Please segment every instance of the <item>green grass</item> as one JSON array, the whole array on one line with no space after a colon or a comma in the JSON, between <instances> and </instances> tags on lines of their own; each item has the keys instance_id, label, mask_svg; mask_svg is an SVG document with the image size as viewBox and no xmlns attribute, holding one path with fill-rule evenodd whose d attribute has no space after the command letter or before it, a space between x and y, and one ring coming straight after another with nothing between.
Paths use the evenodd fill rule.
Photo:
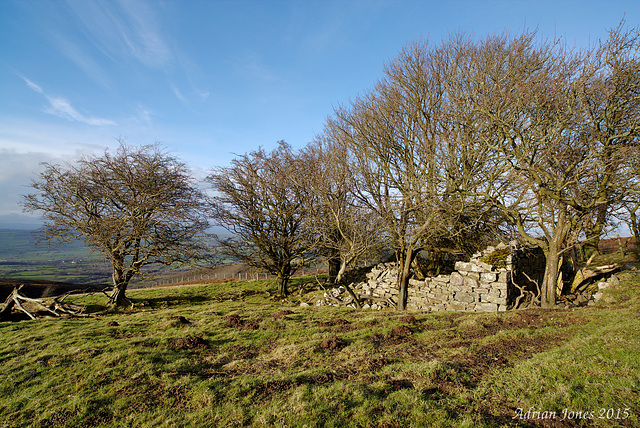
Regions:
<instances>
[{"instance_id":1,"label":"green grass","mask_svg":"<svg viewBox=\"0 0 640 428\"><path fill-rule=\"evenodd\" d=\"M0 427L64 427L287 426L292 427L501 426L545 426L545 419L513 420L518 408L562 415L562 410L594 414L594 419L557 420L547 426L640 426L640 275L625 272L621 286L606 291L605 298L594 307L551 311L531 310L502 313L411 313L360 311L336 308L298 307L296 292L287 304L273 299L275 284L271 281L216 284L130 291L135 309L92 318L47 320L0 323ZM81 299L92 307L105 302L104 296L93 295ZM625 419L607 419L607 409L620 409ZM190 323L182 323L177 317L184 316Z\"/></svg>"}]
</instances>

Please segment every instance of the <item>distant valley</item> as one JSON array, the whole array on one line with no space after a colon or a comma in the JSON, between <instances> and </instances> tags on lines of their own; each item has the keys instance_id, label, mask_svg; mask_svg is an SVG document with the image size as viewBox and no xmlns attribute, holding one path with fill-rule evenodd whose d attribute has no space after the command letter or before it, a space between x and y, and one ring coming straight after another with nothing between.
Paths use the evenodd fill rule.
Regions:
<instances>
[{"instance_id":1,"label":"distant valley","mask_svg":"<svg viewBox=\"0 0 640 428\"><path fill-rule=\"evenodd\" d=\"M52 247L45 243L38 243L36 231L32 230L0 229L0 278L17 278L45 280L78 283L104 283L110 281L110 267L103 259L101 255L93 252L79 241L65 246Z\"/></svg>"}]
</instances>

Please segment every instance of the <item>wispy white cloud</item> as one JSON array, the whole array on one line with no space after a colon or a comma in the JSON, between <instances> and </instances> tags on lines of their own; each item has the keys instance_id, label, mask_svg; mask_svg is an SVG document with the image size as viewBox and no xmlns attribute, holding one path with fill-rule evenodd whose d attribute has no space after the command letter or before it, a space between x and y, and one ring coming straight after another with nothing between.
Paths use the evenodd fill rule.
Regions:
<instances>
[{"instance_id":1,"label":"wispy white cloud","mask_svg":"<svg viewBox=\"0 0 640 428\"><path fill-rule=\"evenodd\" d=\"M73 121L84 123L95 126L108 126L117 125L114 121L107 119L95 117L87 116L79 112L66 100L62 98L55 98L47 96L47 98L50 103L50 108L45 109L46 112Z\"/></svg>"},{"instance_id":2,"label":"wispy white cloud","mask_svg":"<svg viewBox=\"0 0 640 428\"><path fill-rule=\"evenodd\" d=\"M187 100L182 93L175 85L171 84L171 88L174 94L178 100L185 104L189 104Z\"/></svg>"},{"instance_id":3,"label":"wispy white cloud","mask_svg":"<svg viewBox=\"0 0 640 428\"><path fill-rule=\"evenodd\" d=\"M74 108L66 99L59 97L54 97L49 95L38 85L29 79L22 77L29 88L45 97L50 104L45 108L45 112L71 121L75 121L94 126L110 126L117 124L113 121L108 119L84 115Z\"/></svg>"},{"instance_id":4,"label":"wispy white cloud","mask_svg":"<svg viewBox=\"0 0 640 428\"><path fill-rule=\"evenodd\" d=\"M173 57L169 46L162 36L162 32L153 6L145 1L125 1L91 2L84 0L68 0L67 3L83 24L83 31L90 36L91 40L103 53L117 62L124 57L132 57L146 66L154 68L162 68L170 63Z\"/></svg>"},{"instance_id":5,"label":"wispy white cloud","mask_svg":"<svg viewBox=\"0 0 640 428\"><path fill-rule=\"evenodd\" d=\"M205 102L209 97L211 93L207 90L200 89L191 84L186 91L179 89L174 83L170 83L171 89L174 95L185 107L194 112L197 112L197 110L192 104L195 102Z\"/></svg>"},{"instance_id":6,"label":"wispy white cloud","mask_svg":"<svg viewBox=\"0 0 640 428\"><path fill-rule=\"evenodd\" d=\"M73 163L83 155L91 154L100 155L108 147L115 147L117 143L111 135L105 134L103 129L94 127L78 127L65 122L47 123L14 117L9 118L0 116L0 196L0 216L10 214L19 214L23 211L20 205L21 196L29 192L29 184L43 169L41 163L46 162L56 164Z\"/></svg>"},{"instance_id":7,"label":"wispy white cloud","mask_svg":"<svg viewBox=\"0 0 640 428\"><path fill-rule=\"evenodd\" d=\"M23 79L26 83L28 87L38 93L43 94L45 94L44 93L41 87L28 79L23 77Z\"/></svg>"},{"instance_id":8,"label":"wispy white cloud","mask_svg":"<svg viewBox=\"0 0 640 428\"><path fill-rule=\"evenodd\" d=\"M133 119L134 122L139 123L145 126L152 126L153 122L152 120L153 112L149 109L141 105L140 104L137 108L135 117Z\"/></svg>"}]
</instances>

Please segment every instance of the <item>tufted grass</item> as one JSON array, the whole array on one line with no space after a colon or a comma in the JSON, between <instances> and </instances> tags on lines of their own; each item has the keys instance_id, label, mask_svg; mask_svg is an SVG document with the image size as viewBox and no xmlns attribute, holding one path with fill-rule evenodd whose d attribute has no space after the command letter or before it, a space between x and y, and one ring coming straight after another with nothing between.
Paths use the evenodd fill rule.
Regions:
<instances>
[{"instance_id":1,"label":"tufted grass","mask_svg":"<svg viewBox=\"0 0 640 428\"><path fill-rule=\"evenodd\" d=\"M620 286L606 291L605 298L595 306L570 310L531 310L502 313L400 313L297 306L298 292L289 303L272 300L275 284L271 281L226 283L133 291L128 294L135 304L134 309L90 318L29 321L0 323L0 427L127 427L240 426L336 427L465 426L638 426L640 410L640 275L626 272ZM84 302L97 308L104 296L84 296ZM518 409L531 410L529 419L517 418ZM555 412L555 420L541 419ZM564 409L571 417L562 419ZM310 294L300 296L310 302Z\"/></svg>"}]
</instances>

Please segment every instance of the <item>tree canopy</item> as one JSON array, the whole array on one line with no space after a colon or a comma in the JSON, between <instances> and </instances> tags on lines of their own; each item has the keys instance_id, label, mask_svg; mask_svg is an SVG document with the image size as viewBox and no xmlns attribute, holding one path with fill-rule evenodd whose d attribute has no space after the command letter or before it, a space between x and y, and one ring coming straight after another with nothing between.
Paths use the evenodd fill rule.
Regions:
<instances>
[{"instance_id":1,"label":"tree canopy","mask_svg":"<svg viewBox=\"0 0 640 428\"><path fill-rule=\"evenodd\" d=\"M214 191L212 215L217 225L223 227L233 235L228 238L218 237L218 242L223 253L235 260L243 261L249 265L264 269L278 277L278 296L285 297L288 293L288 282L291 275L309 259L317 241L316 235L309 225L310 211L313 206L313 193L308 181L310 175L307 166L285 142L281 141L276 149L270 152L261 149L236 157L230 166L216 169L207 179Z\"/></svg>"},{"instance_id":2,"label":"tree canopy","mask_svg":"<svg viewBox=\"0 0 640 428\"><path fill-rule=\"evenodd\" d=\"M125 292L130 281L145 266L153 264L170 265L177 262L186 263L200 258L206 248L201 238L208 225L206 214L207 204L206 198L194 181L187 166L155 145L133 147L121 142L115 153L106 152L101 156L84 156L75 164L58 165L44 164L45 169L30 186L36 191L25 196L23 203L25 210L42 213L44 224L40 233L44 240L65 242L83 238L89 247L103 254L112 265L114 290L109 302L118 305L130 305Z\"/></svg>"}]
</instances>

